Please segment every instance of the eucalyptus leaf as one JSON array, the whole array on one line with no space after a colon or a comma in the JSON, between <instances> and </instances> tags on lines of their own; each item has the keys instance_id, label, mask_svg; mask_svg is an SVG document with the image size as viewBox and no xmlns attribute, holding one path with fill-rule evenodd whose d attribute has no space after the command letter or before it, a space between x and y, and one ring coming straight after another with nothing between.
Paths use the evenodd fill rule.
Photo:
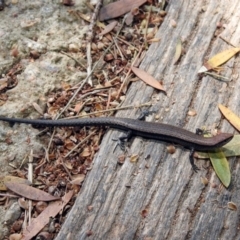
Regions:
<instances>
[{"instance_id":1,"label":"eucalyptus leaf","mask_svg":"<svg viewBox=\"0 0 240 240\"><path fill-rule=\"evenodd\" d=\"M231 181L231 175L230 171L229 164L223 152L219 149L215 151L213 151L210 153L209 154L210 160L217 175L222 183L225 187L228 187Z\"/></svg>"},{"instance_id":2,"label":"eucalyptus leaf","mask_svg":"<svg viewBox=\"0 0 240 240\"><path fill-rule=\"evenodd\" d=\"M240 156L240 135L234 135L234 138L228 143L221 148L221 149L225 156L226 157ZM208 153L204 152L196 152L196 156L194 157L201 159L209 159L209 157Z\"/></svg>"}]
</instances>

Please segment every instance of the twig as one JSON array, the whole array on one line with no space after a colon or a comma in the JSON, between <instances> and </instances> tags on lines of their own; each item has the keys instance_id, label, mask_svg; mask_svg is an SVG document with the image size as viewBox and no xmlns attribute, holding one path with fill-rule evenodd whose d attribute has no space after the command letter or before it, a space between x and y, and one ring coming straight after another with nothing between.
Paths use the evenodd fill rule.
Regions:
<instances>
[{"instance_id":1,"label":"twig","mask_svg":"<svg viewBox=\"0 0 240 240\"><path fill-rule=\"evenodd\" d=\"M101 113L111 112L119 110L124 110L134 108L139 108L148 106L152 106L152 103L150 102L146 103L145 103L135 106L133 105L129 105L121 107L114 108L98 111L92 112L88 114L83 115L73 116L66 118L63 119L73 119L77 117L80 118L93 115Z\"/></svg>"},{"instance_id":2,"label":"twig","mask_svg":"<svg viewBox=\"0 0 240 240\"><path fill-rule=\"evenodd\" d=\"M101 56L99 60L95 63L89 75L84 79L82 83L75 92L72 97L68 102L61 112L59 113L55 119L58 119L62 114L62 113L66 111L66 110L77 95L81 90L90 77L93 72L97 66L100 61L102 61L102 60L111 47L112 47L113 43L113 41L104 52ZM55 132L55 129L54 131L49 142L46 154L46 158L48 159L48 153L52 142L53 136ZM122 29L123 26L125 22L125 18L124 16L122 24L117 33L116 36L117 37Z\"/></svg>"},{"instance_id":3,"label":"twig","mask_svg":"<svg viewBox=\"0 0 240 240\"><path fill-rule=\"evenodd\" d=\"M33 180L33 150L31 149L29 157L28 172L28 179L32 184ZM32 200L29 200L28 203L28 223L30 226L31 222L31 218L32 204ZM25 211L27 211L26 209Z\"/></svg>"},{"instance_id":4,"label":"twig","mask_svg":"<svg viewBox=\"0 0 240 240\"><path fill-rule=\"evenodd\" d=\"M65 161L61 161L62 165L67 173L71 181L73 180L73 178L70 172L66 166L64 162Z\"/></svg>"},{"instance_id":5,"label":"twig","mask_svg":"<svg viewBox=\"0 0 240 240\"><path fill-rule=\"evenodd\" d=\"M55 129L54 129L52 134L51 135L51 139L50 137L49 143L47 149L45 149L45 157L47 160L48 163L49 161L49 150L51 146L54 134L55 134Z\"/></svg>"},{"instance_id":6,"label":"twig","mask_svg":"<svg viewBox=\"0 0 240 240\"><path fill-rule=\"evenodd\" d=\"M147 43L148 45L147 40L147 34L149 23L151 13L152 9L152 5L151 4L147 17L146 25L144 33L144 41L146 49L147 47Z\"/></svg>"},{"instance_id":7,"label":"twig","mask_svg":"<svg viewBox=\"0 0 240 240\"><path fill-rule=\"evenodd\" d=\"M79 148L79 146L83 144L85 142L95 134L96 134L96 131L93 131L93 132L89 134L86 138L83 139L85 140L83 140L79 143L72 149L71 150L71 151L67 153L64 157L65 158L69 156L75 149Z\"/></svg>"},{"instance_id":8,"label":"twig","mask_svg":"<svg viewBox=\"0 0 240 240\"><path fill-rule=\"evenodd\" d=\"M118 50L120 55L121 55L121 59L124 60L125 59L120 48L119 48L118 44L116 40L117 39L113 37L113 40Z\"/></svg>"},{"instance_id":9,"label":"twig","mask_svg":"<svg viewBox=\"0 0 240 240\"><path fill-rule=\"evenodd\" d=\"M81 85L79 87L75 92L72 97L68 102L64 108L58 115L56 118L57 120L62 114L62 113L66 111L66 110L77 95L81 90L87 81L88 79L95 69L100 61L102 61L102 60L111 47L112 47L113 43L112 41L111 43L101 56L99 60L95 63L91 71L91 74L86 77L83 81ZM122 23L122 24L116 35L116 37L118 36L123 26L125 21L125 16Z\"/></svg>"},{"instance_id":10,"label":"twig","mask_svg":"<svg viewBox=\"0 0 240 240\"><path fill-rule=\"evenodd\" d=\"M235 48L237 47L235 46L227 40L220 35L219 38L226 42L228 44L234 47Z\"/></svg>"},{"instance_id":11,"label":"twig","mask_svg":"<svg viewBox=\"0 0 240 240\"><path fill-rule=\"evenodd\" d=\"M96 21L100 8L102 5L102 0L99 0L97 4L96 5L94 12L91 19L91 22L89 26L89 30L87 38L87 60L88 64L87 71L88 76L89 76L88 82L92 87L92 81L91 77L92 71L91 72L92 64L91 51L91 47L93 36L93 29L96 23Z\"/></svg>"},{"instance_id":12,"label":"twig","mask_svg":"<svg viewBox=\"0 0 240 240\"><path fill-rule=\"evenodd\" d=\"M18 168L21 169L24 163L25 163L28 156L26 155L21 163L20 167Z\"/></svg>"},{"instance_id":13,"label":"twig","mask_svg":"<svg viewBox=\"0 0 240 240\"><path fill-rule=\"evenodd\" d=\"M19 196L18 195L14 195L6 193L0 193L0 196L7 197L19 198Z\"/></svg>"},{"instance_id":14,"label":"twig","mask_svg":"<svg viewBox=\"0 0 240 240\"><path fill-rule=\"evenodd\" d=\"M220 75L209 72L205 72L205 74L215 77L220 80L225 82L229 82L232 80L228 78Z\"/></svg>"},{"instance_id":15,"label":"twig","mask_svg":"<svg viewBox=\"0 0 240 240\"><path fill-rule=\"evenodd\" d=\"M139 49L133 45L126 41L120 37L117 37L118 40L126 44L126 45L130 46L136 50L139 51Z\"/></svg>"},{"instance_id":16,"label":"twig","mask_svg":"<svg viewBox=\"0 0 240 240\"><path fill-rule=\"evenodd\" d=\"M120 88L118 92L118 94L116 98L118 99L120 96L122 90L125 85L129 75L130 75L131 71L131 67L130 67L126 75ZM134 64L140 55L142 51L142 46L141 48L134 60L131 65L132 66L134 66Z\"/></svg>"}]
</instances>

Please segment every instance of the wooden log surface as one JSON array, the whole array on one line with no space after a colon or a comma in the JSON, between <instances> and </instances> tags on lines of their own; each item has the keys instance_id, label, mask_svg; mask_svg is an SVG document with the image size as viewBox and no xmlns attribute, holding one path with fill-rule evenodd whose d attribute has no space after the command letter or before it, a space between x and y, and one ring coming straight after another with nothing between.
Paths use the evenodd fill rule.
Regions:
<instances>
[{"instance_id":1,"label":"wooden log surface","mask_svg":"<svg viewBox=\"0 0 240 240\"><path fill-rule=\"evenodd\" d=\"M175 154L168 154L166 148L168 144L139 138L132 139L124 164L118 165L118 156L124 153L119 149L113 151L116 144L112 142L112 138L117 138L121 133L116 130L109 130L103 140L99 151L95 158L93 166L84 183L81 191L66 221L56 239L240 239L239 224L239 209L233 212L227 208L227 203L232 200L238 207L240 203L239 193L240 189L239 164L237 157L229 159L232 176L232 183L229 189L221 188L218 180L209 161L196 161L201 170L197 173L193 172L189 163L189 152L178 146ZM225 64L221 74L232 80L228 82L220 81L208 76L199 77L197 73L204 61L221 51L232 47L218 37L223 37L233 44L239 47L240 25L240 2L232 0L228 1L223 0L191 1L180 0L169 2L168 13L157 34L161 41L151 45L140 67L163 82L167 95L155 90L139 81L132 84L128 92L125 104L142 103L154 100L153 110L157 110L158 121L153 116L147 117L147 121L156 121L168 123L194 131L198 127L206 126L210 128L216 126L226 132L235 132L227 121L223 119L218 109L219 103L229 106L235 113L240 114L239 88L240 84L239 74L240 64L239 55L233 58ZM178 63L174 65L174 56L177 42L180 37L186 52ZM141 112L128 110L119 112L117 116L136 118ZM194 109L198 114L194 117L188 116L188 111ZM207 186L202 184L201 177L205 177L210 181ZM135 163L130 161L130 157L135 154L139 157ZM219 21L223 24L223 28L217 28ZM174 19L176 27L171 24Z\"/></svg>"}]
</instances>

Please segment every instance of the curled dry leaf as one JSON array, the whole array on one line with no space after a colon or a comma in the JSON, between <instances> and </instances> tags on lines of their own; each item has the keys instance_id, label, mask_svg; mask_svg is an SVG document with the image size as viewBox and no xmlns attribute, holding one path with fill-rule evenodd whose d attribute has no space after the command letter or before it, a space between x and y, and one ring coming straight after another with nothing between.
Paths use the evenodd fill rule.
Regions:
<instances>
[{"instance_id":1,"label":"curled dry leaf","mask_svg":"<svg viewBox=\"0 0 240 240\"><path fill-rule=\"evenodd\" d=\"M81 153L80 156L83 157L87 157L91 155L91 152L89 147L85 147Z\"/></svg>"},{"instance_id":2,"label":"curled dry leaf","mask_svg":"<svg viewBox=\"0 0 240 240\"><path fill-rule=\"evenodd\" d=\"M44 115L44 111L43 110L38 103L34 102L33 101L32 105L37 112L42 115Z\"/></svg>"},{"instance_id":3,"label":"curled dry leaf","mask_svg":"<svg viewBox=\"0 0 240 240\"><path fill-rule=\"evenodd\" d=\"M140 69L132 66L131 68L135 75L139 77L141 79L147 84L157 89L165 92L165 91L162 85L154 78L149 74L143 70Z\"/></svg>"},{"instance_id":4,"label":"curled dry leaf","mask_svg":"<svg viewBox=\"0 0 240 240\"><path fill-rule=\"evenodd\" d=\"M67 169L72 170L73 168L71 161L67 160L65 160L64 163L67 168Z\"/></svg>"},{"instance_id":5,"label":"curled dry leaf","mask_svg":"<svg viewBox=\"0 0 240 240\"><path fill-rule=\"evenodd\" d=\"M77 174L79 175L74 175L73 178L75 178L71 181L70 182L71 184L80 185L82 185L80 184L84 181L85 177L85 174Z\"/></svg>"},{"instance_id":6,"label":"curled dry leaf","mask_svg":"<svg viewBox=\"0 0 240 240\"><path fill-rule=\"evenodd\" d=\"M7 188L16 193L19 195L32 200L40 201L53 201L59 199L59 197L56 197L49 194L45 192L27 185L18 183L13 183L7 182L9 183L6 183Z\"/></svg>"},{"instance_id":7,"label":"curled dry leaf","mask_svg":"<svg viewBox=\"0 0 240 240\"><path fill-rule=\"evenodd\" d=\"M137 154L133 154L130 158L130 162L134 163L138 161L139 155Z\"/></svg>"},{"instance_id":8,"label":"curled dry leaf","mask_svg":"<svg viewBox=\"0 0 240 240\"><path fill-rule=\"evenodd\" d=\"M19 206L24 209L27 210L29 209L29 205L28 201L27 201L23 198L19 198L18 201Z\"/></svg>"},{"instance_id":9,"label":"curled dry leaf","mask_svg":"<svg viewBox=\"0 0 240 240\"><path fill-rule=\"evenodd\" d=\"M109 23L99 35L100 36L102 36L110 32L114 29L118 22L116 21L111 21L113 22Z\"/></svg>"},{"instance_id":10,"label":"curled dry leaf","mask_svg":"<svg viewBox=\"0 0 240 240\"><path fill-rule=\"evenodd\" d=\"M233 202L228 202L228 204L227 205L230 210L237 211L237 205Z\"/></svg>"}]
</instances>

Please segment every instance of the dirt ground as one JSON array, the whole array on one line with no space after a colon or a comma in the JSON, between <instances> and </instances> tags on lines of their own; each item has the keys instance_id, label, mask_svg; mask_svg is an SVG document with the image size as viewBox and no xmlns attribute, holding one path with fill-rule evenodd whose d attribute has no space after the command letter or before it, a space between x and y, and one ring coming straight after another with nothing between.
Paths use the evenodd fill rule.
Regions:
<instances>
[{"instance_id":1,"label":"dirt ground","mask_svg":"<svg viewBox=\"0 0 240 240\"><path fill-rule=\"evenodd\" d=\"M20 63L24 69L17 77L17 86L7 91L8 101L2 101L1 111L1 115L16 117L21 111L21 118L25 115L34 117L32 105L36 101L42 108L48 93L57 89L64 82L74 85L86 77L86 72L76 71L71 70L75 65L75 61L60 52L67 50L73 46L78 49L81 48L81 41L88 28L83 21L76 21L76 18L68 12L70 8L63 5L60 1L36 0L30 1L7 1L4 10L0 11L1 26L0 27L0 69L2 81L4 81L4 73L13 66ZM25 126L21 126L16 129L1 124L0 131L1 152L0 159L1 176L8 175L10 171L14 170L24 159L30 148L37 152L42 151L42 145L36 137L36 131ZM0 209L0 240L8 231L6 225L9 226L19 217L20 212L17 204L12 205L12 201L8 204L13 206L9 210L1 206ZM88 10L83 0L75 0L74 9L86 14ZM30 55L37 52L39 56L38 60L32 62ZM11 134L12 145L7 144L5 140L8 134ZM31 145L26 141L26 135Z\"/></svg>"}]
</instances>

